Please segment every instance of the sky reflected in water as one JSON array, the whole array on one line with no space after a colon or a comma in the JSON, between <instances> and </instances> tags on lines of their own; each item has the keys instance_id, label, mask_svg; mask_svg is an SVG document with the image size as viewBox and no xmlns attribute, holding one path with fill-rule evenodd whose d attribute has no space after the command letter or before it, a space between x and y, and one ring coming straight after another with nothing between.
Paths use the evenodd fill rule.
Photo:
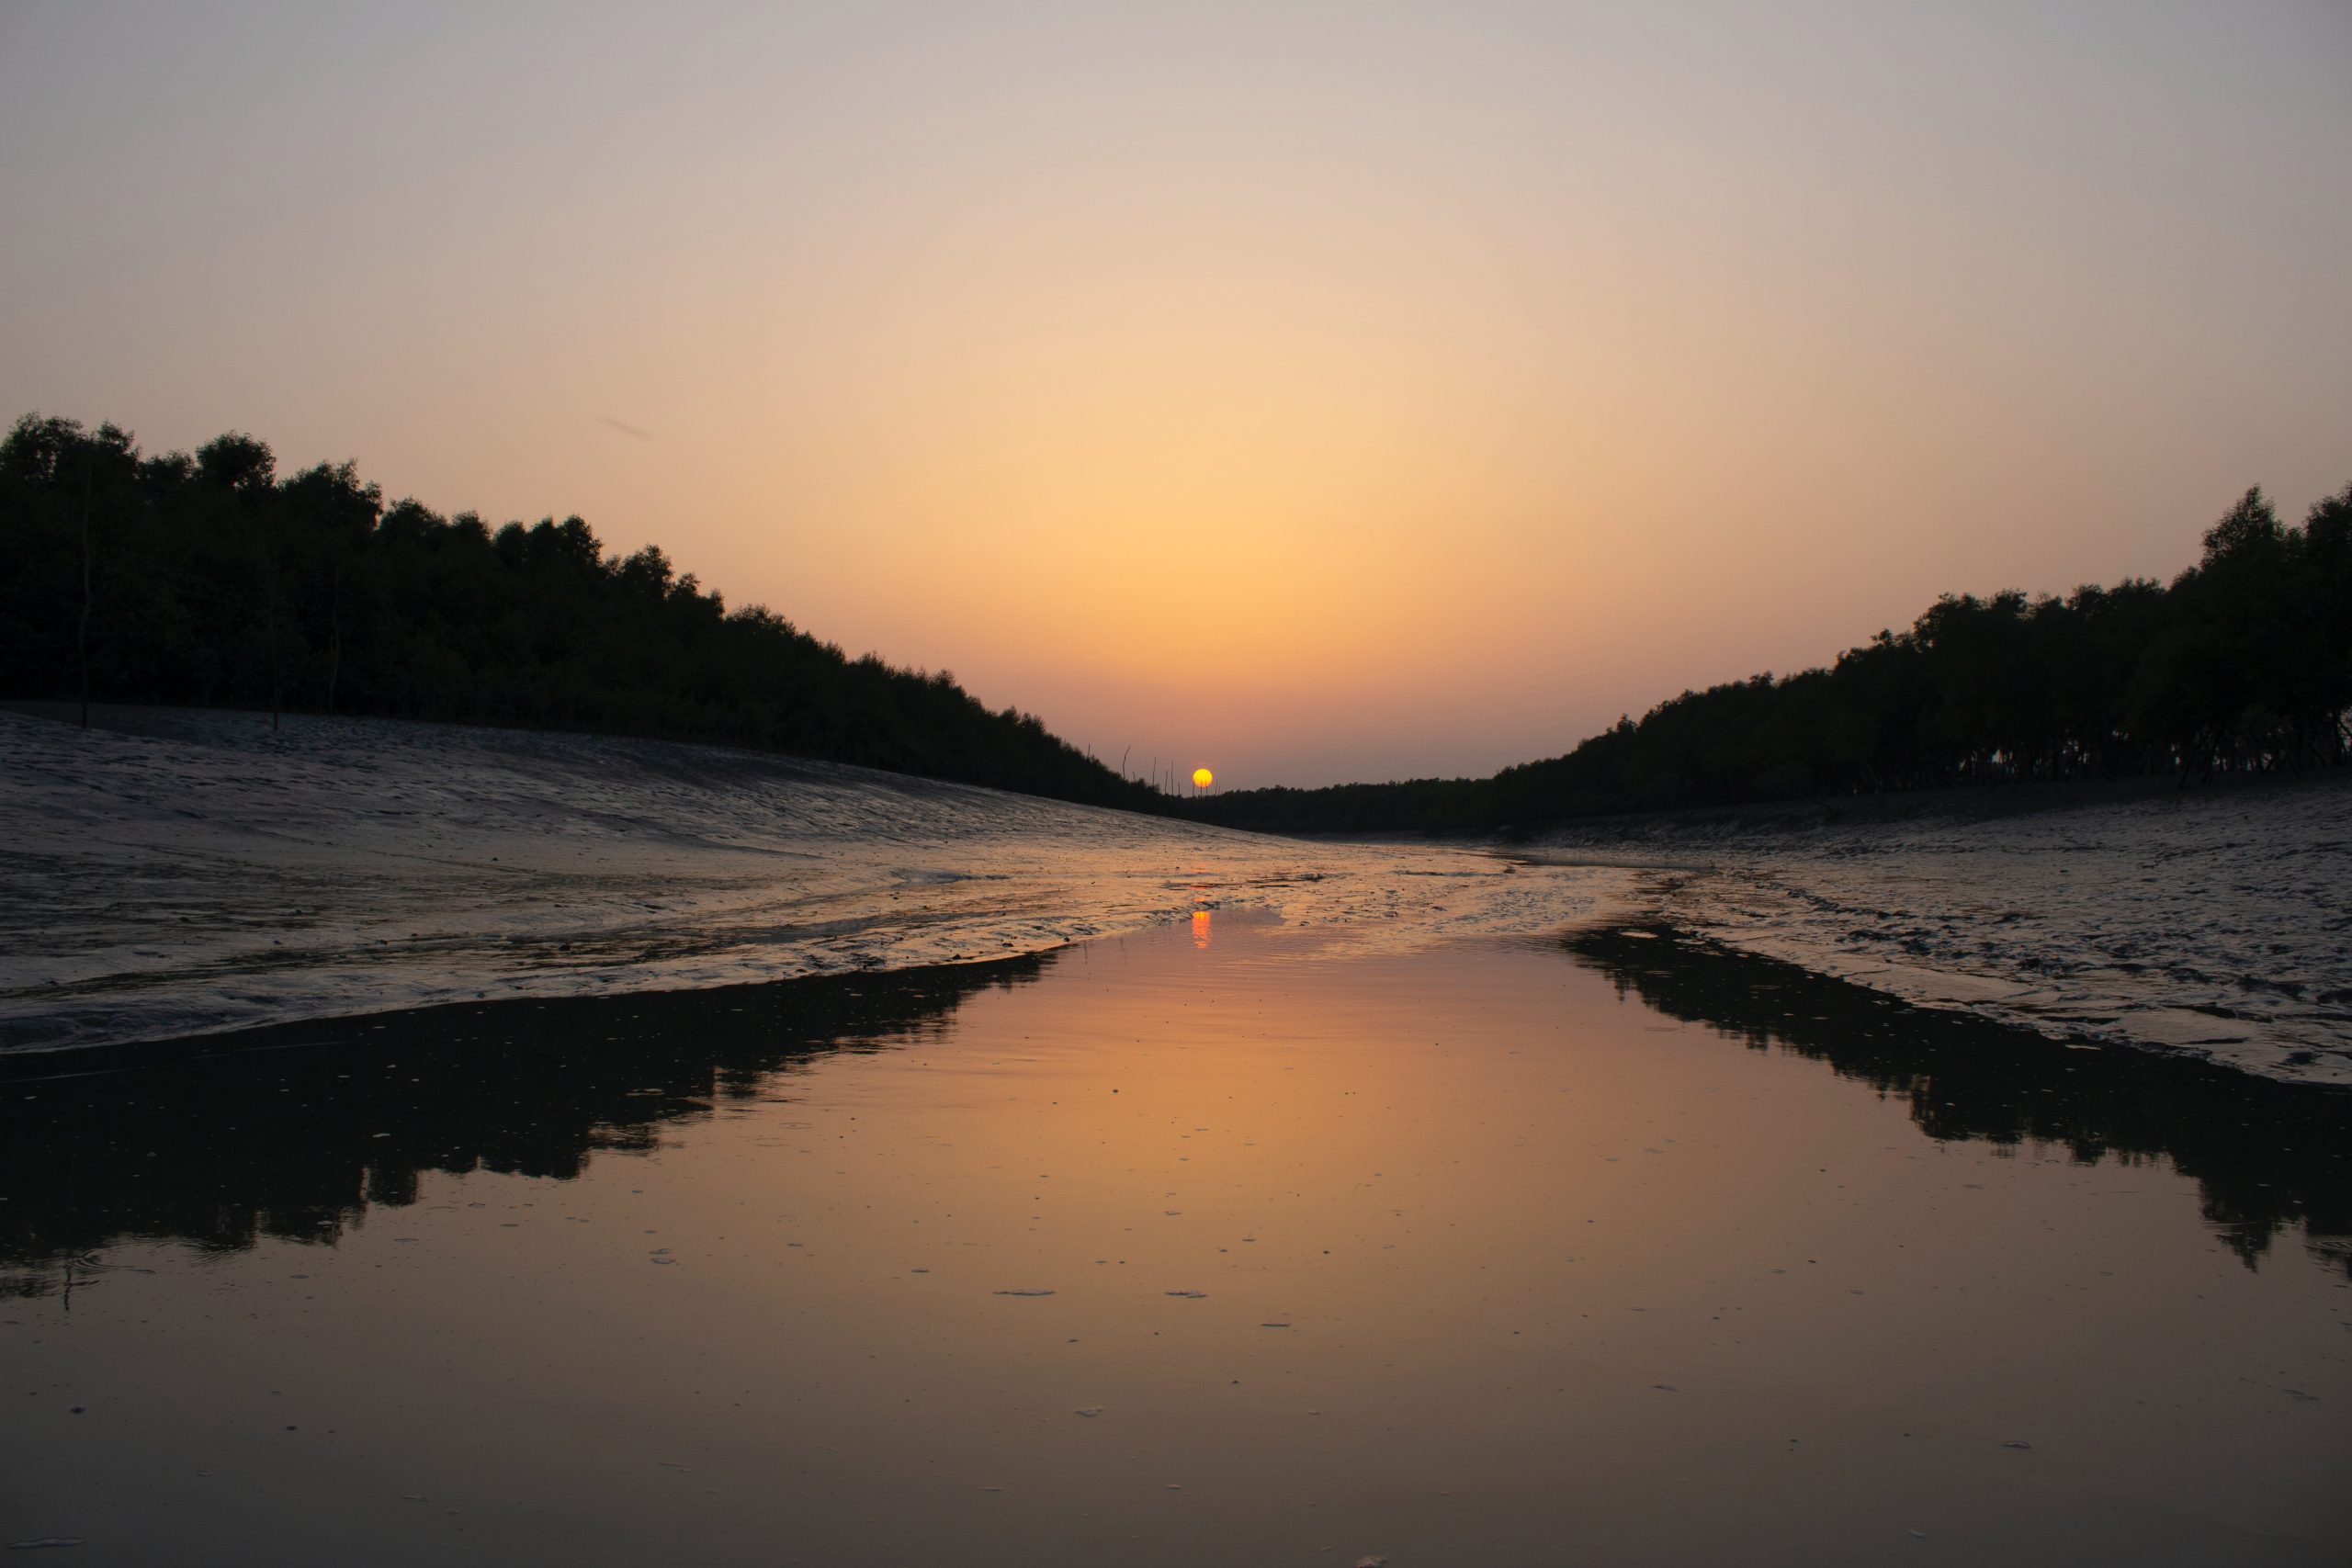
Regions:
<instances>
[{"instance_id":1,"label":"sky reflected in water","mask_svg":"<svg viewBox=\"0 0 2352 1568\"><path fill-rule=\"evenodd\" d=\"M1187 925L1022 963L661 997L453 1010L259 1037L193 1060L128 1055L0 1080L0 1522L8 1539L80 1537L75 1561L1056 1562L1873 1562L2335 1560L2352 1528L2346 1101L2114 1051L2081 1052L1906 1011L1777 966L1714 960L1647 934L1395 956L1352 953L1348 936L1202 914Z\"/></svg>"}]
</instances>

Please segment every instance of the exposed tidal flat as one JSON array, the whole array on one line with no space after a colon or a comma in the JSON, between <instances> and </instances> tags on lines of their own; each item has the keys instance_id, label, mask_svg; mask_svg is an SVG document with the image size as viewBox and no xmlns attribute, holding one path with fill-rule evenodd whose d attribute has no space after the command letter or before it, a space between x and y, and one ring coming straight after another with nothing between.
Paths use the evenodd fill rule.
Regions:
<instances>
[{"instance_id":1,"label":"exposed tidal flat","mask_svg":"<svg viewBox=\"0 0 2352 1568\"><path fill-rule=\"evenodd\" d=\"M86 733L55 707L0 715L0 1053L96 1045L484 998L610 994L1012 956L1189 917L1197 907L1262 909L1300 926L1348 922L1374 942L1415 945L1462 935L1537 932L1602 916L1634 878L1615 868L1532 868L1456 847L1316 845L851 767L724 748L385 720L344 720L175 709L107 709Z\"/></svg>"},{"instance_id":2,"label":"exposed tidal flat","mask_svg":"<svg viewBox=\"0 0 2352 1568\"><path fill-rule=\"evenodd\" d=\"M1984 788L1611 819L1551 831L1524 852L1557 865L1630 870L1637 885L1614 896L1661 922L1710 942L1838 976L1925 1006L1971 1012L2063 1039L2091 1039L2200 1056L2290 1081L2352 1086L2352 776L2339 772L2293 777Z\"/></svg>"},{"instance_id":3,"label":"exposed tidal flat","mask_svg":"<svg viewBox=\"0 0 2352 1568\"><path fill-rule=\"evenodd\" d=\"M1256 909L1301 926L1349 925L1359 940L1404 950L1468 936L1536 935L1645 920L1932 1006L2076 1038L2190 1054L2290 1081L2352 1086L2352 780L2336 774L2246 786L1997 789L1591 821L1513 843L1358 842L1270 837L728 748L380 720L336 720L173 709L106 709L85 734L53 706L0 713L0 1052L106 1044L484 998L610 994L1012 956L1190 917L1194 908Z\"/></svg>"},{"instance_id":4,"label":"exposed tidal flat","mask_svg":"<svg viewBox=\"0 0 2352 1568\"><path fill-rule=\"evenodd\" d=\"M1498 849L1274 840L738 751L399 724L119 712L97 732L0 715L6 816L0 1203L0 1538L74 1541L73 1561L139 1562L2342 1562L2352 1510L2352 1096L2211 1043L2156 1051L1973 998L1929 1008L1828 975L1785 890L1926 910L1973 949L1910 955L1932 975L1992 972L2098 918L2191 953L2234 941L2304 987L2296 1026L2324 1033L2336 791L2218 795L2151 839L2075 814L1902 822L1785 829ZM2034 881L2149 863L2189 867L2210 913L2172 922ZM1823 945L1868 959L1846 915Z\"/></svg>"}]
</instances>

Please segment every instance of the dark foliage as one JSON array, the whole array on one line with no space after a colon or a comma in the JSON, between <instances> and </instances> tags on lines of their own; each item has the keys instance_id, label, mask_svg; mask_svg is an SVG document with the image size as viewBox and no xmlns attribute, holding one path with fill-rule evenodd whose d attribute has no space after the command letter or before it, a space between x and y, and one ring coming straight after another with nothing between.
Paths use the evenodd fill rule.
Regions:
<instances>
[{"instance_id":1,"label":"dark foliage","mask_svg":"<svg viewBox=\"0 0 2352 1568\"><path fill-rule=\"evenodd\" d=\"M215 705L398 716L724 742L1098 804L1158 810L1161 797L1050 734L1035 716L987 710L949 675L893 668L872 654L854 660L761 606L731 610L652 546L612 559L579 517L492 528L471 513L445 519L411 500L390 504L345 462L277 478L270 448L246 434L225 434L189 455L143 457L125 431L27 415L0 441L0 693L22 698Z\"/></svg>"},{"instance_id":2,"label":"dark foliage","mask_svg":"<svg viewBox=\"0 0 2352 1568\"><path fill-rule=\"evenodd\" d=\"M1973 784L2344 766L2352 750L2352 487L2314 505L2301 527L2284 527L2259 489L2250 491L2206 536L2202 560L2166 586L2144 579L2079 589L2064 599L2010 593L1942 598L1905 632L1884 632L1824 668L1688 692L1587 740L1565 756L1509 768L1492 777L1237 792L1188 805L1190 814L1239 827L1347 832L1488 829L1607 813Z\"/></svg>"}]
</instances>

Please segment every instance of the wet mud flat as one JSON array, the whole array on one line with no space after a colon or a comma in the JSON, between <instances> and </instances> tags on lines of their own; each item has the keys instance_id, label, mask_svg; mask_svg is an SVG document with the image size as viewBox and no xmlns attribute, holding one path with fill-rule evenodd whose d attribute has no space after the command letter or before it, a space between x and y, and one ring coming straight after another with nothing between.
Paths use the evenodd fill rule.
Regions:
<instances>
[{"instance_id":1,"label":"wet mud flat","mask_svg":"<svg viewBox=\"0 0 2352 1568\"><path fill-rule=\"evenodd\" d=\"M719 747L394 720L257 716L213 710L101 708L91 729L0 705L0 1054L99 1046L486 999L616 996L1016 956L1185 919L1199 906L1272 912L1292 925L1354 924L1399 947L1459 937L1555 929L1603 913L1632 879L1616 870L1525 867L1461 846L1320 846L842 765Z\"/></svg>"},{"instance_id":2,"label":"wet mud flat","mask_svg":"<svg viewBox=\"0 0 2352 1568\"><path fill-rule=\"evenodd\" d=\"M1189 924L1012 961L681 992L481 1003L0 1064L0 1539L77 1540L62 1562L2343 1562L2352 1520L2352 1098L2180 1058L2048 1039L1635 928L1550 942L1472 940L1416 952L1205 909Z\"/></svg>"},{"instance_id":3,"label":"wet mud flat","mask_svg":"<svg viewBox=\"0 0 2352 1568\"><path fill-rule=\"evenodd\" d=\"M2283 1080L2352 1088L2352 773L2338 772L2176 787L2162 781L1937 792L1608 819L1559 829L1524 852L1589 871L1617 866L1638 878L1628 901L1662 923L1745 953L1784 960L1919 1004L1971 1012L2063 1039L2085 1037L2200 1055Z\"/></svg>"}]
</instances>

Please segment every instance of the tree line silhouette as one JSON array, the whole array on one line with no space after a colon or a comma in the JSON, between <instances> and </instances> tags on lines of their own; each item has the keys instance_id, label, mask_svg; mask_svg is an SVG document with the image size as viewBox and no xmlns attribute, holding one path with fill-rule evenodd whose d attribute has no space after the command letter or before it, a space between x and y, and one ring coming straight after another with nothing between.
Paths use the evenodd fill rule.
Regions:
<instances>
[{"instance_id":1,"label":"tree line silhouette","mask_svg":"<svg viewBox=\"0 0 2352 1568\"><path fill-rule=\"evenodd\" d=\"M2202 558L2166 585L2143 579L2033 599L2019 592L1942 597L1905 632L1884 631L1823 668L1778 678L1769 674L1683 694L1588 739L1566 755L1508 768L1491 777L1238 791L1185 805L1186 814L1232 826L1294 831L1472 830L1522 826L1591 815L1974 784L2341 767L2352 759L2352 486L2314 504L2301 526L2286 526L2257 486L2205 534Z\"/></svg>"},{"instance_id":2,"label":"tree line silhouette","mask_svg":"<svg viewBox=\"0 0 2352 1568\"><path fill-rule=\"evenodd\" d=\"M2206 533L2202 558L2167 585L2139 578L2064 596L1944 596L1904 632L1885 631L1822 668L1686 692L1556 756L1488 777L1238 791L1184 803L1100 762L1014 708L991 713L951 677L846 655L761 605L731 609L653 546L612 558L580 517L492 527L471 512L445 518L411 499L390 503L348 464L319 464L281 479L269 446L242 433L152 458L119 427L27 414L0 441L0 692L17 698L217 705L508 725L729 743L1081 801L1274 830L1491 829L1616 812L2007 782L2290 770L2352 761L2352 486L2314 504L2301 526L2287 526L2257 487Z\"/></svg>"},{"instance_id":3,"label":"tree line silhouette","mask_svg":"<svg viewBox=\"0 0 2352 1568\"><path fill-rule=\"evenodd\" d=\"M853 659L763 606L730 608L653 546L612 558L580 517L491 526L472 512L444 517L411 499L390 503L347 463L318 465L280 479L269 446L245 434L226 434L188 453L145 457L120 428L27 414L0 440L0 691L17 698L223 706L410 717L730 743L1096 804L1159 810L1161 796L1051 734L1035 715L987 709L944 672L895 668L873 654Z\"/></svg>"}]
</instances>

